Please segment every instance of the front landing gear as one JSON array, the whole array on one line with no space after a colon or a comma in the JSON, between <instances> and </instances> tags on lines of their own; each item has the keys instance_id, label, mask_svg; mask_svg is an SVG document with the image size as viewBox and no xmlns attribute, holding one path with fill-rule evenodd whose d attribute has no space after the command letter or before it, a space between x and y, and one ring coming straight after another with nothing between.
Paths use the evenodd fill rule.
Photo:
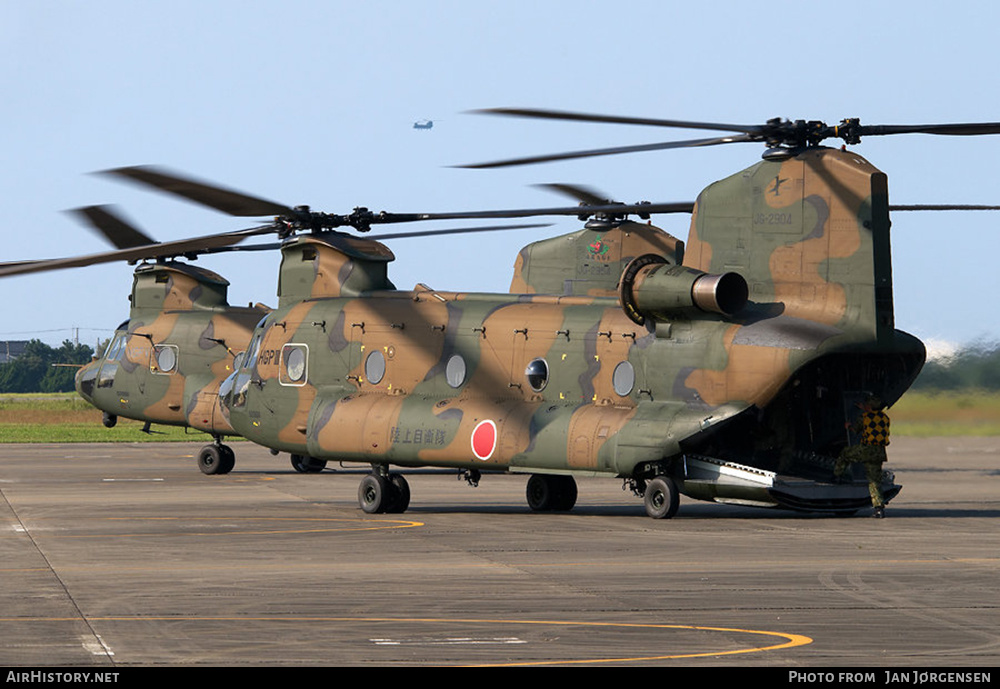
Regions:
<instances>
[{"instance_id":1,"label":"front landing gear","mask_svg":"<svg viewBox=\"0 0 1000 689\"><path fill-rule=\"evenodd\" d=\"M410 490L405 477L400 474L389 474L387 470L376 470L364 477L359 485L358 494L359 505L364 512L369 514L388 513L396 514L405 512L410 502Z\"/></svg>"},{"instance_id":2,"label":"front landing gear","mask_svg":"<svg viewBox=\"0 0 1000 689\"><path fill-rule=\"evenodd\" d=\"M215 444L207 445L202 448L199 453L197 459L199 468L205 475L217 475L230 473L235 465L235 455L232 449L228 446L217 441Z\"/></svg>"}]
</instances>

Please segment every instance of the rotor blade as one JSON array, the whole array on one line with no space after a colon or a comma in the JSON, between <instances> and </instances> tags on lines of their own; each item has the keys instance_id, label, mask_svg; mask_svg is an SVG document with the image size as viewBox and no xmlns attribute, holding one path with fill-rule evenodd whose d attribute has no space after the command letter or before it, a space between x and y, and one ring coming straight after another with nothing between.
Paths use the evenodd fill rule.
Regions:
<instances>
[{"instance_id":1,"label":"rotor blade","mask_svg":"<svg viewBox=\"0 0 1000 689\"><path fill-rule=\"evenodd\" d=\"M468 111L472 114L485 114L540 119L640 125L664 127L757 133L761 132L761 127L756 125L744 125L661 119L582 113L542 109L522 108L488 108Z\"/></svg>"},{"instance_id":2,"label":"rotor blade","mask_svg":"<svg viewBox=\"0 0 1000 689\"><path fill-rule=\"evenodd\" d=\"M226 246L206 249L198 254L203 255L222 253L239 252L271 251L281 249L283 242L270 242L270 243L247 245L248 246L236 245Z\"/></svg>"},{"instance_id":3,"label":"rotor blade","mask_svg":"<svg viewBox=\"0 0 1000 689\"><path fill-rule=\"evenodd\" d=\"M698 147L740 142L757 141L757 137L750 134L742 134L706 139L698 139L619 147L605 148L536 156L474 164L459 165L454 167L472 169L483 169L513 166L599 156L680 148Z\"/></svg>"},{"instance_id":4,"label":"rotor blade","mask_svg":"<svg viewBox=\"0 0 1000 689\"><path fill-rule=\"evenodd\" d=\"M0 277L88 266L118 261L135 262L148 259L166 259L179 256L188 256L211 252L212 250L237 244L250 237L275 232L273 224L239 231L180 240L67 258L21 262L13 264L0 264Z\"/></svg>"},{"instance_id":5,"label":"rotor blade","mask_svg":"<svg viewBox=\"0 0 1000 689\"><path fill-rule=\"evenodd\" d=\"M456 234L475 233L548 227L552 225L548 223L540 223L538 224L526 224L494 226L441 229L408 233L402 232L396 233L378 234L378 241L393 239L421 237Z\"/></svg>"},{"instance_id":6,"label":"rotor blade","mask_svg":"<svg viewBox=\"0 0 1000 689\"><path fill-rule=\"evenodd\" d=\"M613 214L617 215L638 214L648 215L657 214L690 213L694 210L695 201L661 202L627 204L621 203L582 204L578 206L456 212L393 214L384 212L374 216L373 223L397 223L408 222L539 217L546 216L585 216L603 214ZM952 204L922 205L890 205L888 210L1000 210L1000 206L978 205L956 205ZM570 185L535 185L543 187L563 187L581 190L586 188ZM377 239L394 238L395 234L379 234ZM439 231L434 230L431 234L449 233L451 230ZM418 236L418 233L406 233L406 236Z\"/></svg>"},{"instance_id":7,"label":"rotor blade","mask_svg":"<svg viewBox=\"0 0 1000 689\"><path fill-rule=\"evenodd\" d=\"M645 214L658 213L691 213L695 202L673 202L669 203L582 205L566 207L477 211L441 213L399 214L383 214L375 217L384 217L386 222L403 222L433 220L453 220L503 218L522 218L555 215L577 216L604 213L624 214L641 212Z\"/></svg>"},{"instance_id":8,"label":"rotor blade","mask_svg":"<svg viewBox=\"0 0 1000 689\"><path fill-rule=\"evenodd\" d=\"M914 204L910 205L889 205L889 211L977 211L1000 210L1000 206L994 205L958 204Z\"/></svg>"},{"instance_id":9,"label":"rotor blade","mask_svg":"<svg viewBox=\"0 0 1000 689\"><path fill-rule=\"evenodd\" d=\"M612 202L610 198L593 189L584 186L562 183L546 183L533 185L537 188L542 189L576 199L582 204L591 205L604 205Z\"/></svg>"},{"instance_id":10,"label":"rotor blade","mask_svg":"<svg viewBox=\"0 0 1000 689\"><path fill-rule=\"evenodd\" d=\"M0 262L0 271L10 268L32 265L45 262L44 260L26 260L22 261L18 261Z\"/></svg>"},{"instance_id":11,"label":"rotor blade","mask_svg":"<svg viewBox=\"0 0 1000 689\"><path fill-rule=\"evenodd\" d=\"M193 201L234 216L245 217L254 217L280 215L288 215L295 212L287 206L220 187L209 183L187 178L161 168L149 166L134 166L107 170L102 173L123 178L127 180Z\"/></svg>"},{"instance_id":12,"label":"rotor blade","mask_svg":"<svg viewBox=\"0 0 1000 689\"><path fill-rule=\"evenodd\" d=\"M858 127L858 135L863 136L914 133L920 133L942 135L979 135L1000 134L1000 123L958 123L954 124L918 125L862 125Z\"/></svg>"},{"instance_id":13,"label":"rotor blade","mask_svg":"<svg viewBox=\"0 0 1000 689\"><path fill-rule=\"evenodd\" d=\"M397 214L382 213L376 216L376 222L380 219L384 222L391 223L435 220L439 221L502 218L521 218L564 215L569 216L595 215L605 213L622 215L635 213L650 214L691 213L696 202L690 201L683 202L663 202L620 204L616 203L584 204L575 206L457 212ZM936 205L890 205L889 210L1000 210L1000 206L938 204ZM380 239L390 235L378 234ZM569 187L574 185L553 185Z\"/></svg>"},{"instance_id":14,"label":"rotor blade","mask_svg":"<svg viewBox=\"0 0 1000 689\"><path fill-rule=\"evenodd\" d=\"M157 242L130 223L126 221L110 206L91 206L82 208L72 209L67 212L81 220L93 230L110 241L112 245L119 249L123 249L154 244Z\"/></svg>"}]
</instances>

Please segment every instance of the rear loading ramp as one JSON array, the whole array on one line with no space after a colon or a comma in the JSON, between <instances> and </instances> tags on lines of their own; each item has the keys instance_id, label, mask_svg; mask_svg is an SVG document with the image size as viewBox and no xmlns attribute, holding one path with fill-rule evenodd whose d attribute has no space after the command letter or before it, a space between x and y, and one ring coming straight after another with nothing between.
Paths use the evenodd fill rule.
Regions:
<instances>
[{"instance_id":1,"label":"rear loading ramp","mask_svg":"<svg viewBox=\"0 0 1000 689\"><path fill-rule=\"evenodd\" d=\"M807 512L850 513L871 505L871 501L867 481L854 479L843 483L826 482L791 476L706 456L686 454L680 466L680 475L675 478L680 492L692 498L720 503L761 507L779 507ZM902 488L895 484L891 472L884 472L881 488L884 500L888 503Z\"/></svg>"}]
</instances>

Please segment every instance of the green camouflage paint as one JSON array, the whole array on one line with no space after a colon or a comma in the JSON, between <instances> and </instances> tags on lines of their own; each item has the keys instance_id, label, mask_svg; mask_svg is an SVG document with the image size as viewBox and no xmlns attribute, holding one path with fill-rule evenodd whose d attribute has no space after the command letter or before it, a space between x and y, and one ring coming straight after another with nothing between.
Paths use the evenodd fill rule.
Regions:
<instances>
[{"instance_id":1,"label":"green camouflage paint","mask_svg":"<svg viewBox=\"0 0 1000 689\"><path fill-rule=\"evenodd\" d=\"M309 244L315 282L265 319L258 353L234 379L229 414L235 430L250 439L273 448L320 458L401 465L601 474L630 478L673 472L683 452L707 450L753 465L776 466L786 453L834 455L842 441L834 428L848 399L839 390L876 390L882 398L893 402L915 377L924 356L919 342L893 329L885 176L855 154L813 148L786 161L760 163L705 190L698 201L687 246L655 227L628 222L533 243L519 253L510 295L393 290L381 271L387 251L375 242L349 255L317 236L288 244L284 265L303 271L301 244ZM652 273L661 266L690 275L740 273L749 288L749 303L735 315L707 313L691 304L690 287L663 295ZM639 325L620 307L619 278L632 260L654 254L659 264L644 268L634 284L636 303L669 304ZM328 264L344 275L364 274L370 288L348 296L330 286ZM725 432L746 425L752 416L761 435L783 435L793 446L776 449L763 440ZM307 375L293 383L285 360L297 348L305 352ZM476 451L474 433L485 421L493 424L495 439L484 452ZM804 395L811 398L803 415L791 420L783 412ZM531 365L544 361L544 385L532 384ZM801 425L815 425L812 444L805 442ZM449 363L465 373L449 381Z\"/></svg>"}]
</instances>

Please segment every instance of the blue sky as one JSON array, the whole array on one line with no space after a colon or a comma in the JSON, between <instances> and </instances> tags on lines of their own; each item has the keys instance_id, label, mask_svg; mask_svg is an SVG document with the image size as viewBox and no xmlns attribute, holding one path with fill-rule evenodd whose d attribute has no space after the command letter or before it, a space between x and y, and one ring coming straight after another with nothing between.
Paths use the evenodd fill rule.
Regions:
<instances>
[{"instance_id":1,"label":"blue sky","mask_svg":"<svg viewBox=\"0 0 1000 689\"><path fill-rule=\"evenodd\" d=\"M1000 9L987 3L954 2L934 7L887 1L836 11L830 4L709 2L675 7L663 2L487 2L187 1L152 3L0 0L0 131L5 163L0 171L2 261L100 252L104 244L62 211L94 203L117 203L135 223L160 240L232 230L252 224L88 173L122 165L159 164L287 204L343 213L358 205L398 212L467 210L563 205L565 201L530 185L548 182L587 184L624 201L691 201L704 186L758 161L761 149L754 144L638 154L492 171L464 170L448 166L511 156L686 138L692 133L637 127L509 120L463 114L471 108L517 106L719 122L760 123L771 117L833 121L854 116L869 124L1000 121L995 29ZM983 213L908 213L892 218L897 327L932 341L1000 340L999 216ZM127 317L131 268L123 264L0 280L0 339L38 338L57 345L79 327L81 340L92 345ZM853 149L888 173L892 203L1000 203L995 161L1000 159L1000 136L974 138L909 135L867 139ZM400 289L422 282L443 290L506 291L518 247L536 238L578 229L575 219L554 219L550 229L471 237L387 242L398 257L389 274ZM230 279L230 303L275 302L277 254L204 257L198 261ZM687 236L687 216L660 216L655 223L683 239ZM434 119L430 132L411 128L420 119Z\"/></svg>"}]
</instances>

